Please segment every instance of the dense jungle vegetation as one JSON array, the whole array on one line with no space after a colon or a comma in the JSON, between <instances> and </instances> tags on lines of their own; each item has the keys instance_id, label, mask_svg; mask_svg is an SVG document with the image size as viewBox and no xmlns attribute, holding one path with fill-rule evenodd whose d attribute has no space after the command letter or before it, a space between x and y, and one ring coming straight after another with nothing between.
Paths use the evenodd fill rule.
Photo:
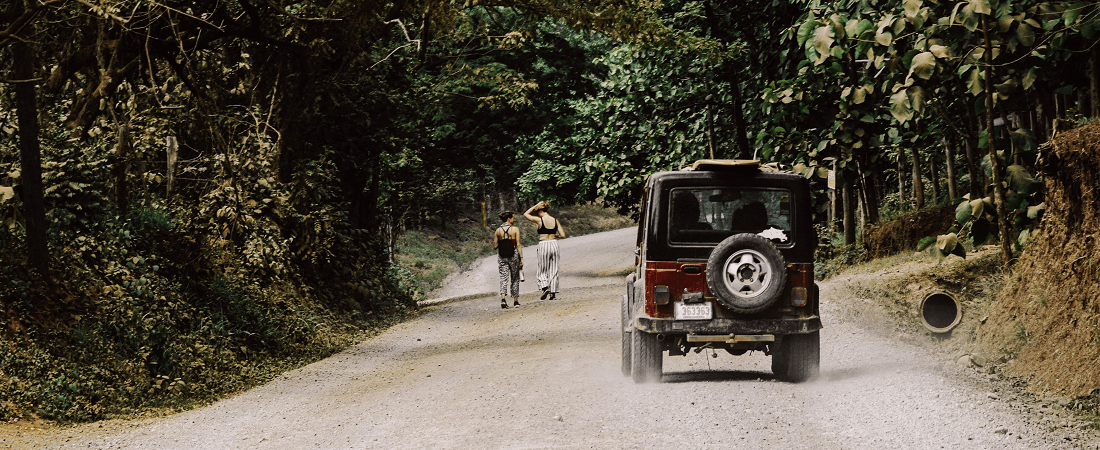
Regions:
<instances>
[{"instance_id":1,"label":"dense jungle vegetation","mask_svg":"<svg viewBox=\"0 0 1100 450\"><path fill-rule=\"evenodd\" d=\"M816 181L820 226L839 243L856 244L863 227L924 205L957 204L956 227L921 243L947 253L1000 236L1007 262L1024 242L1045 208L1036 165L1059 120L1080 121L1100 115L1097 3L1072 1L532 0L211 1L207 0L0 0L0 415L0 420L34 416L63 421L91 420L212 399L263 380L284 368L332 353L371 329L410 315L421 292L395 258L397 239L410 229L445 229L469 211L495 212L546 198L557 204L601 203L629 215L647 172L680 167L700 158L747 158L779 163Z\"/></svg>"}]
</instances>

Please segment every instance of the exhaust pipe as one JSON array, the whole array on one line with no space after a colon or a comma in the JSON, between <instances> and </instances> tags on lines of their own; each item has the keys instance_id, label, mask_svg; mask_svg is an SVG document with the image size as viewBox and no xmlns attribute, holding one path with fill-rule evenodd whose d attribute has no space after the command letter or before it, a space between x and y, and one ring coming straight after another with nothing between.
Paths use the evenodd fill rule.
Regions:
<instances>
[{"instance_id":1,"label":"exhaust pipe","mask_svg":"<svg viewBox=\"0 0 1100 450\"><path fill-rule=\"evenodd\" d=\"M932 333L941 334L949 333L960 323L962 316L961 306L958 300L950 294L942 291L935 291L924 297L920 304L919 311L922 325Z\"/></svg>"}]
</instances>

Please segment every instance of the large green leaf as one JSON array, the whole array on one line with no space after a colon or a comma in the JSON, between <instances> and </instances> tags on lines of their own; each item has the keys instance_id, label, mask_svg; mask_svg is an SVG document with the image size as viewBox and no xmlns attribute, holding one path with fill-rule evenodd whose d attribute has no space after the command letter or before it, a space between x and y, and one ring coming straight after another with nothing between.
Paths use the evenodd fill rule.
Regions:
<instances>
[{"instance_id":1,"label":"large green leaf","mask_svg":"<svg viewBox=\"0 0 1100 450\"><path fill-rule=\"evenodd\" d=\"M854 89L852 95L852 104L862 104L866 99L866 95L867 93L862 86L861 87Z\"/></svg>"},{"instance_id":2,"label":"large green leaf","mask_svg":"<svg viewBox=\"0 0 1100 450\"><path fill-rule=\"evenodd\" d=\"M1080 25L1080 32L1083 37L1088 40L1091 40L1100 35L1100 20L1096 20L1096 13L1094 8L1094 11L1089 17L1094 17L1094 19L1086 21Z\"/></svg>"},{"instance_id":3,"label":"large green leaf","mask_svg":"<svg viewBox=\"0 0 1100 450\"><path fill-rule=\"evenodd\" d=\"M957 207L955 211L955 215L956 221L960 227L965 225L971 220L972 216L972 208L969 202L961 202Z\"/></svg>"},{"instance_id":4,"label":"large green leaf","mask_svg":"<svg viewBox=\"0 0 1100 450\"><path fill-rule=\"evenodd\" d=\"M984 199L976 199L968 202L971 212L971 217L975 220L982 217L986 210L986 203Z\"/></svg>"},{"instance_id":5,"label":"large green leaf","mask_svg":"<svg viewBox=\"0 0 1100 450\"><path fill-rule=\"evenodd\" d=\"M1083 2L1077 2L1069 5L1063 15L1064 25L1068 27L1073 26L1077 21L1080 16L1081 12L1089 3Z\"/></svg>"},{"instance_id":6,"label":"large green leaf","mask_svg":"<svg viewBox=\"0 0 1100 450\"><path fill-rule=\"evenodd\" d=\"M984 90L983 82L980 71L976 66L970 70L969 76L967 78L967 85L969 89L969 93L972 95L977 95L983 92Z\"/></svg>"},{"instance_id":7,"label":"large green leaf","mask_svg":"<svg viewBox=\"0 0 1100 450\"><path fill-rule=\"evenodd\" d=\"M908 94L913 112L916 114L923 114L925 102L925 94L923 90L920 86L913 86L908 89Z\"/></svg>"},{"instance_id":8,"label":"large green leaf","mask_svg":"<svg viewBox=\"0 0 1100 450\"><path fill-rule=\"evenodd\" d=\"M1034 83L1037 79L1038 75L1037 71L1035 67L1030 67L1024 74L1022 78L1022 85L1025 90L1028 90Z\"/></svg>"},{"instance_id":9,"label":"large green leaf","mask_svg":"<svg viewBox=\"0 0 1100 450\"><path fill-rule=\"evenodd\" d=\"M1024 196L1029 196L1039 191L1042 187L1042 182L1033 177L1022 165L1011 165L1006 169L1008 186L1013 190Z\"/></svg>"},{"instance_id":10,"label":"large green leaf","mask_svg":"<svg viewBox=\"0 0 1100 450\"><path fill-rule=\"evenodd\" d=\"M945 235L941 235L936 238L936 247L944 256L952 253L954 249L958 244L958 239L956 233L950 233Z\"/></svg>"},{"instance_id":11,"label":"large green leaf","mask_svg":"<svg viewBox=\"0 0 1100 450\"><path fill-rule=\"evenodd\" d=\"M858 39L866 32L875 28L874 23L866 19L859 20L853 19L846 24L845 29L847 36L851 38Z\"/></svg>"},{"instance_id":12,"label":"large green leaf","mask_svg":"<svg viewBox=\"0 0 1100 450\"><path fill-rule=\"evenodd\" d=\"M917 247L917 251L922 251L928 248L933 244L937 242L938 238L935 236L927 236L918 241Z\"/></svg>"},{"instance_id":13,"label":"large green leaf","mask_svg":"<svg viewBox=\"0 0 1100 450\"><path fill-rule=\"evenodd\" d=\"M936 57L931 51L920 53L913 57L909 73L910 78L914 75L920 78L926 80L930 79L936 68Z\"/></svg>"},{"instance_id":14,"label":"large green leaf","mask_svg":"<svg viewBox=\"0 0 1100 450\"><path fill-rule=\"evenodd\" d=\"M1019 86L1019 82L1015 78L1010 78L1003 83L995 84L994 87L998 93L1005 95L1009 95L1015 93Z\"/></svg>"},{"instance_id":15,"label":"large green leaf","mask_svg":"<svg viewBox=\"0 0 1100 450\"><path fill-rule=\"evenodd\" d=\"M981 167L985 175L991 179L993 178L992 165L988 154L985 154L982 158L981 163ZM1000 167L1004 167L1004 151L1000 149L997 153L997 160Z\"/></svg>"},{"instance_id":16,"label":"large green leaf","mask_svg":"<svg viewBox=\"0 0 1100 450\"><path fill-rule=\"evenodd\" d=\"M1045 212L1046 206L1044 202L1037 205L1029 206L1027 212L1027 217L1033 220L1037 219Z\"/></svg>"},{"instance_id":17,"label":"large green leaf","mask_svg":"<svg viewBox=\"0 0 1100 450\"><path fill-rule=\"evenodd\" d=\"M1038 148L1038 141L1032 130L1025 128L1018 128L1010 133L1013 144L1016 150L1030 155L1035 153Z\"/></svg>"},{"instance_id":18,"label":"large green leaf","mask_svg":"<svg viewBox=\"0 0 1100 450\"><path fill-rule=\"evenodd\" d=\"M812 45L817 52L820 58L826 58L830 53L831 46L834 42L833 36L834 36L833 28L830 26L821 26L814 30Z\"/></svg>"},{"instance_id":19,"label":"large green leaf","mask_svg":"<svg viewBox=\"0 0 1100 450\"><path fill-rule=\"evenodd\" d=\"M813 35L818 23L816 20L810 20L801 24L798 30L797 35L797 41L800 46L804 45Z\"/></svg>"},{"instance_id":20,"label":"large green leaf","mask_svg":"<svg viewBox=\"0 0 1100 450\"><path fill-rule=\"evenodd\" d=\"M916 17L919 12L922 5L922 0L904 0L904 12L906 17L911 18Z\"/></svg>"},{"instance_id":21,"label":"large green leaf","mask_svg":"<svg viewBox=\"0 0 1100 450\"><path fill-rule=\"evenodd\" d=\"M884 46L889 46L893 41L893 35L889 32L881 32L875 35L875 40L877 44Z\"/></svg>"},{"instance_id":22,"label":"large green leaf","mask_svg":"<svg viewBox=\"0 0 1100 450\"><path fill-rule=\"evenodd\" d=\"M1017 27L1016 32L1016 39L1023 45L1029 47L1033 46L1035 42L1035 34L1033 28L1026 23L1021 22Z\"/></svg>"},{"instance_id":23,"label":"large green leaf","mask_svg":"<svg viewBox=\"0 0 1100 450\"><path fill-rule=\"evenodd\" d=\"M989 0L969 0L969 4L973 7L974 12L977 14L984 14L988 15L992 14L992 8L990 4Z\"/></svg>"},{"instance_id":24,"label":"large green leaf","mask_svg":"<svg viewBox=\"0 0 1100 450\"><path fill-rule=\"evenodd\" d=\"M968 31L973 32L976 30L979 23L979 14L975 13L973 4L969 3L960 3L961 8L956 7L956 11L953 15L954 21L956 21L963 25Z\"/></svg>"},{"instance_id":25,"label":"large green leaf","mask_svg":"<svg viewBox=\"0 0 1100 450\"><path fill-rule=\"evenodd\" d=\"M890 96L890 112L893 117L903 124L914 116L907 90L903 89Z\"/></svg>"}]
</instances>

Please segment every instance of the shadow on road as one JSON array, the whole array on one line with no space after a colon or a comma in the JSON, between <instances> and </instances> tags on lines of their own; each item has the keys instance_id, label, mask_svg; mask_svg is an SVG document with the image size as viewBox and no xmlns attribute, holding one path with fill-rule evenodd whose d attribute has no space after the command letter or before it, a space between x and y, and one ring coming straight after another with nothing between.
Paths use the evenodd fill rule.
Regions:
<instances>
[{"instance_id":1,"label":"shadow on road","mask_svg":"<svg viewBox=\"0 0 1100 450\"><path fill-rule=\"evenodd\" d=\"M770 380L775 378L773 374L769 372L753 371L707 371L680 372L664 373L662 380L663 383L717 382L742 381Z\"/></svg>"}]
</instances>

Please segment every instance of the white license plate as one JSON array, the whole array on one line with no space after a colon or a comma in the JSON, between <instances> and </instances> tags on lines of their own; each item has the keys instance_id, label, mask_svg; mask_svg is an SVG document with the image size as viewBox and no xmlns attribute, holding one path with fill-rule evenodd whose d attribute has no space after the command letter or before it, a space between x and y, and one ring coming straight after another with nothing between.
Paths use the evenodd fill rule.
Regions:
<instances>
[{"instance_id":1,"label":"white license plate","mask_svg":"<svg viewBox=\"0 0 1100 450\"><path fill-rule=\"evenodd\" d=\"M674 319L697 320L708 320L713 318L712 304L708 302L692 304L686 304L682 302L674 302Z\"/></svg>"}]
</instances>

